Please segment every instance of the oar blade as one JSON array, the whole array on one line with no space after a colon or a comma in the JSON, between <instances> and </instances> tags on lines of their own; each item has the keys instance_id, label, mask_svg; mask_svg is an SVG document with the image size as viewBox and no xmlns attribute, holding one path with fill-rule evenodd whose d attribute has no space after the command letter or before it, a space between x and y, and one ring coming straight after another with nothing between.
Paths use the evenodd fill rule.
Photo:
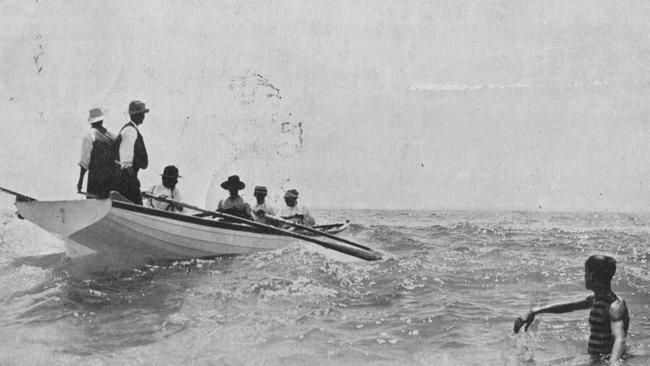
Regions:
<instances>
[{"instance_id":1,"label":"oar blade","mask_svg":"<svg viewBox=\"0 0 650 366\"><path fill-rule=\"evenodd\" d=\"M322 230L319 230L315 228L299 224L293 222L285 219L274 216L266 215L270 219L283 224L287 225L309 232L342 242L355 247L368 251L373 251L372 249L366 246L350 241L350 240L333 235Z\"/></svg>"},{"instance_id":2,"label":"oar blade","mask_svg":"<svg viewBox=\"0 0 650 366\"><path fill-rule=\"evenodd\" d=\"M8 189L3 187L0 187L0 191L13 195L16 197L16 201L22 202L37 201L36 199L26 195Z\"/></svg>"}]
</instances>

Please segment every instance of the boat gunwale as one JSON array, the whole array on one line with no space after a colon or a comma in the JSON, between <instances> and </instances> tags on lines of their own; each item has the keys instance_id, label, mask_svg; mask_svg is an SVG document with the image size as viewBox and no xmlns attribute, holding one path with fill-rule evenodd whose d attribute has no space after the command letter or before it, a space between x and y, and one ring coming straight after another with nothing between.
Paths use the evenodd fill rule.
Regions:
<instances>
[{"instance_id":1,"label":"boat gunwale","mask_svg":"<svg viewBox=\"0 0 650 366\"><path fill-rule=\"evenodd\" d=\"M137 205L130 203L112 200L112 208L117 208L129 211L141 213L153 216L161 217L183 222L195 224L202 226L212 227L231 230L248 232L258 234L278 236L288 236L278 232L272 232L271 230L261 229L245 225L237 224L191 216L183 214Z\"/></svg>"},{"instance_id":2,"label":"boat gunwale","mask_svg":"<svg viewBox=\"0 0 650 366\"><path fill-rule=\"evenodd\" d=\"M147 214L148 215L166 218L178 221L185 222L202 226L219 228L223 229L247 232L256 234L291 237L281 232L268 229L254 227L243 224L238 224L199 217L143 206L121 201L112 200L112 207L123 209L129 211ZM323 225L320 226L340 229L349 227L349 221L346 222Z\"/></svg>"}]
</instances>

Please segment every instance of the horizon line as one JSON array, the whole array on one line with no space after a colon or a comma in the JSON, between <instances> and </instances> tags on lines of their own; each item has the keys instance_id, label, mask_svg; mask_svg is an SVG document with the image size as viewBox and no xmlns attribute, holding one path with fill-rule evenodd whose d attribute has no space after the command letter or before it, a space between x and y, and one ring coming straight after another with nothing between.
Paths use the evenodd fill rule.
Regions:
<instances>
[{"instance_id":1,"label":"horizon line","mask_svg":"<svg viewBox=\"0 0 650 366\"><path fill-rule=\"evenodd\" d=\"M553 213L608 213L631 214L646 214L650 213L650 209L601 209L569 208L557 208L559 207L537 209L526 207L443 207L421 208L409 208L391 207L387 208L369 207L347 207L325 206L312 206L311 209L318 210L345 210L394 211L482 211L486 212L490 211L497 212L530 212Z\"/></svg>"}]
</instances>

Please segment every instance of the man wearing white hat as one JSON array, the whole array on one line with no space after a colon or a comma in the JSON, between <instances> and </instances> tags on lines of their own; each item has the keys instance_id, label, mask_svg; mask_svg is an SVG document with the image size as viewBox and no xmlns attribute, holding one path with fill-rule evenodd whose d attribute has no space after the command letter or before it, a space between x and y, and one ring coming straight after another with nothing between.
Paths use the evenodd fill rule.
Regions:
<instances>
[{"instance_id":1,"label":"man wearing white hat","mask_svg":"<svg viewBox=\"0 0 650 366\"><path fill-rule=\"evenodd\" d=\"M311 215L308 209L303 205L298 205L297 200L300 193L295 189L291 189L286 192L284 198L286 206L280 209L279 214L283 219L289 220L297 224L308 226L313 226L316 224L314 219Z\"/></svg>"},{"instance_id":2,"label":"man wearing white hat","mask_svg":"<svg viewBox=\"0 0 650 366\"><path fill-rule=\"evenodd\" d=\"M264 215L275 215L276 211L270 204L265 201L268 192L266 186L258 186L260 185L254 187L254 196L256 199L256 204L251 208L254 214L257 221L266 224L270 224L273 222L267 219Z\"/></svg>"},{"instance_id":3,"label":"man wearing white hat","mask_svg":"<svg viewBox=\"0 0 650 366\"><path fill-rule=\"evenodd\" d=\"M146 169L148 165L148 157L143 138L137 127L142 124L145 118L145 114L149 112L144 103L135 99L129 105L129 109L130 121L121 128L120 135L120 144L119 149L120 163L122 171L120 175L119 191L124 197L137 204L142 205L142 201L140 187L141 186L137 176L140 169Z\"/></svg>"},{"instance_id":4,"label":"man wearing white hat","mask_svg":"<svg viewBox=\"0 0 650 366\"><path fill-rule=\"evenodd\" d=\"M118 168L115 162L117 158L117 152L115 136L108 131L103 126L104 112L99 108L94 108L89 111L89 116L88 121L91 127L82 139L81 156L79 161L80 171L79 178L77 184L77 190L81 192L85 174L88 170L87 193L92 194L100 198L107 198L111 190L114 189L116 175Z\"/></svg>"}]
</instances>

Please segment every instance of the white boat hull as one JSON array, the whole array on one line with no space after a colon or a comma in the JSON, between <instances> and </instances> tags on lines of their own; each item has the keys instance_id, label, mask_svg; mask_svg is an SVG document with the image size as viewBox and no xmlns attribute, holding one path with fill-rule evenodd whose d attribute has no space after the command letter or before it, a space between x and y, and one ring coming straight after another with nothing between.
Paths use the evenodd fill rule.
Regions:
<instances>
[{"instance_id":1,"label":"white boat hull","mask_svg":"<svg viewBox=\"0 0 650 366\"><path fill-rule=\"evenodd\" d=\"M117 201L89 199L91 200L16 202L19 214L33 223L65 240L71 249L80 245L108 258L121 260L131 263L170 259L182 259L241 254L282 248L296 241L294 238L235 223L222 222L154 209Z\"/></svg>"}]
</instances>

